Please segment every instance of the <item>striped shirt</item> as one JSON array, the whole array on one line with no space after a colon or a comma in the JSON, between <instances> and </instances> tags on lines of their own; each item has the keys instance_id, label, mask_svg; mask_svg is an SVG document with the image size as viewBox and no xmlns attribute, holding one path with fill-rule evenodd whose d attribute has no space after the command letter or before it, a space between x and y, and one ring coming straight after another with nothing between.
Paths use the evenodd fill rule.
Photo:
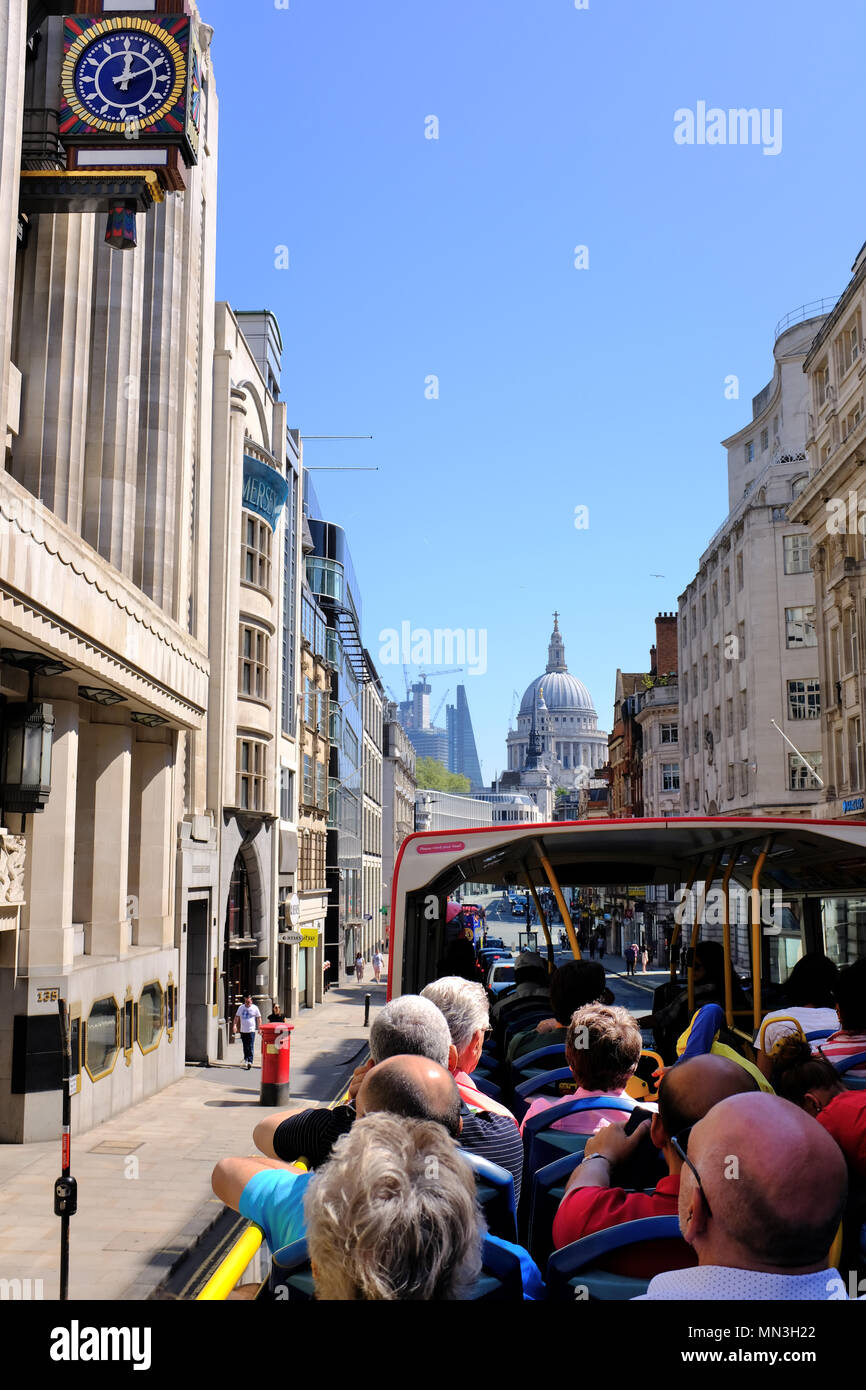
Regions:
<instances>
[{"instance_id":1,"label":"striped shirt","mask_svg":"<svg viewBox=\"0 0 866 1390\"><path fill-rule=\"evenodd\" d=\"M843 1030L839 1030L827 1038L815 1041L811 1044L813 1053L817 1053L819 1048L825 1057L834 1064L847 1058L866 1052L866 1035L848 1033ZM845 1073L843 1078L866 1078L866 1064L851 1069Z\"/></svg>"}]
</instances>

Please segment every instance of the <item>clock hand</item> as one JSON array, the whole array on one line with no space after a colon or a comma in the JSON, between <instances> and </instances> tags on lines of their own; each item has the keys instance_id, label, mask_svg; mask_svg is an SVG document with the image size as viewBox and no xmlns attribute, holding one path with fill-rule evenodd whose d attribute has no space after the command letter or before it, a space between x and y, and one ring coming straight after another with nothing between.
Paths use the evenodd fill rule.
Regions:
<instances>
[{"instance_id":1,"label":"clock hand","mask_svg":"<svg viewBox=\"0 0 866 1390\"><path fill-rule=\"evenodd\" d=\"M113 78L114 83L120 86L123 91L128 90L129 82L133 79L152 71L148 65L133 72L128 70L118 77Z\"/></svg>"}]
</instances>

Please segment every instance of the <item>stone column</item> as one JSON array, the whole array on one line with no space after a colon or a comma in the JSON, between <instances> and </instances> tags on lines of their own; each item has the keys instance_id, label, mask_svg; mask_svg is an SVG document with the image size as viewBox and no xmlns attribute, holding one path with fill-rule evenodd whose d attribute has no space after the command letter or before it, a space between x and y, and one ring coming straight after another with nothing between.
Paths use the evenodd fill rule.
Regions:
<instances>
[{"instance_id":1,"label":"stone column","mask_svg":"<svg viewBox=\"0 0 866 1390\"><path fill-rule=\"evenodd\" d=\"M90 388L88 401L84 471L84 510L82 536L109 562L132 578L137 504L141 354L144 289L141 251L122 254L99 242L94 245Z\"/></svg>"},{"instance_id":2,"label":"stone column","mask_svg":"<svg viewBox=\"0 0 866 1390\"><path fill-rule=\"evenodd\" d=\"M0 108L5 113L0 132L0 284L7 288L0 298L0 433L0 445L5 445L10 413L10 362L14 301L10 288L14 285L17 247L17 213L19 197L19 174L21 162L21 139L24 95L27 0L10 0L0 10ZM12 393L17 398L17 383Z\"/></svg>"},{"instance_id":3,"label":"stone column","mask_svg":"<svg viewBox=\"0 0 866 1390\"><path fill-rule=\"evenodd\" d=\"M79 707L77 702L52 699L55 724L52 749L51 792L45 810L27 818L27 854L25 874L25 914L18 960L31 968L42 965L66 972L72 968L74 952L73 913L73 884L75 864L75 828L79 738Z\"/></svg>"},{"instance_id":4,"label":"stone column","mask_svg":"<svg viewBox=\"0 0 866 1390\"><path fill-rule=\"evenodd\" d=\"M132 729L128 726L94 723L82 727L76 846L75 912L85 924L85 949L88 954L118 956L126 951Z\"/></svg>"},{"instance_id":5,"label":"stone column","mask_svg":"<svg viewBox=\"0 0 866 1390\"><path fill-rule=\"evenodd\" d=\"M136 804L138 832L133 845L130 866L130 883L136 882L135 894L138 900L134 915L137 919L136 945L171 946L173 937L172 895L175 833L174 828L173 761L171 744L136 742L133 746L133 799Z\"/></svg>"},{"instance_id":6,"label":"stone column","mask_svg":"<svg viewBox=\"0 0 866 1390\"><path fill-rule=\"evenodd\" d=\"M22 374L21 430L13 448L13 475L73 530L81 530L85 436L90 355L90 328L95 214L42 215L33 220L21 270L15 361Z\"/></svg>"}]
</instances>

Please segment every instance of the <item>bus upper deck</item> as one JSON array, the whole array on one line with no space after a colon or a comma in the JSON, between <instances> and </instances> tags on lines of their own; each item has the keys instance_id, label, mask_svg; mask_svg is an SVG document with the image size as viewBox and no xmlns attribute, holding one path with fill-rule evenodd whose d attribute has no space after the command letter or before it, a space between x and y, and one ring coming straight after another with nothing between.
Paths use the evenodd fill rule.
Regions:
<instances>
[{"instance_id":1,"label":"bus upper deck","mask_svg":"<svg viewBox=\"0 0 866 1390\"><path fill-rule=\"evenodd\" d=\"M783 933L798 936L802 951L826 951L841 965L866 953L866 823L764 817L667 819L586 821L416 833L404 840L396 864L392 888L389 997L418 990L435 977L448 944L447 897L468 882L524 887L532 895L549 948L550 930L537 894L540 886L551 888L576 958L581 954L563 888L613 888L631 884L679 888L681 902L694 904L690 914L678 910L674 941L686 915L690 916L688 945L693 949L699 939L711 892L721 905L718 933L725 950L727 1024L750 1036L762 1019L762 985L770 979L771 940ZM732 1002L731 903L735 888L748 895L751 1018L736 1017ZM776 916L767 922L762 906L768 892L780 894L785 904L784 927ZM863 912L832 910L861 898ZM693 991L691 954L687 953L689 993Z\"/></svg>"}]
</instances>

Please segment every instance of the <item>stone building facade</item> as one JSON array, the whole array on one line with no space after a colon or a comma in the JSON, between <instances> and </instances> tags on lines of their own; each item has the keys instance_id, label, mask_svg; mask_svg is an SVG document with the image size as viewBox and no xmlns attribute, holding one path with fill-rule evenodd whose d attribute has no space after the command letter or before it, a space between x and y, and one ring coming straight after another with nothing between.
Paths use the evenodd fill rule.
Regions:
<instances>
[{"instance_id":1,"label":"stone building facade","mask_svg":"<svg viewBox=\"0 0 866 1390\"><path fill-rule=\"evenodd\" d=\"M381 939L381 919L383 869L383 730L384 688L369 652L365 649L364 655L367 675L361 693L363 734L362 799L363 842L362 847L362 910L363 924L359 949L368 961L375 946Z\"/></svg>"},{"instance_id":2,"label":"stone building facade","mask_svg":"<svg viewBox=\"0 0 866 1390\"><path fill-rule=\"evenodd\" d=\"M383 707L382 823L382 906L388 909L388 913L380 914L385 925L390 921L390 900L396 859L403 841L415 830L416 760L415 750L407 732L399 721L397 704L393 701L386 701ZM384 928L379 935L385 936Z\"/></svg>"},{"instance_id":3,"label":"stone building facade","mask_svg":"<svg viewBox=\"0 0 866 1390\"><path fill-rule=\"evenodd\" d=\"M729 514L702 554L697 574L679 598L681 794L682 813L809 815L820 794L821 761L820 712L826 698L815 635L815 586L810 561L809 533L793 503L807 485L808 383L802 368L823 319L820 315L780 325L774 346L774 377L752 401L751 421L723 442L728 452Z\"/></svg>"},{"instance_id":4,"label":"stone building facade","mask_svg":"<svg viewBox=\"0 0 866 1390\"><path fill-rule=\"evenodd\" d=\"M50 793L45 809L6 829L0 873L0 973L0 1140L16 1142L55 1137L59 1129L56 995L67 1000L73 1022L73 1129L86 1129L183 1075L186 971L200 971L201 995L213 1006L213 975L205 956L189 957L188 913L194 884L202 889L208 914L216 869L216 828L208 809L205 721L209 683L208 628L217 104L208 52L211 31L188 6L202 51L202 140L197 164L186 170L183 198L169 193L138 220L138 246L122 256L104 242L105 216L95 212L20 213L21 136L26 112L56 106L60 18L12 0L0 21L0 87L5 129L0 151L0 255L4 288L0 313L0 400L5 456L0 482L0 682L6 713L22 703L50 706L54 721ZM43 40L28 47L28 8Z\"/></svg>"},{"instance_id":5,"label":"stone building facade","mask_svg":"<svg viewBox=\"0 0 866 1390\"><path fill-rule=\"evenodd\" d=\"M807 389L806 444L810 473L790 511L790 518L808 527L815 589L810 658L824 696L814 744L822 756L821 769L824 787L816 798L815 814L824 817L866 818L863 737L865 692L863 651L866 623L866 365L862 336L866 314L866 245L857 256L850 281L810 345L803 367Z\"/></svg>"},{"instance_id":6,"label":"stone building facade","mask_svg":"<svg viewBox=\"0 0 866 1390\"><path fill-rule=\"evenodd\" d=\"M644 682L635 719L641 730L643 813L645 817L674 816L680 814L680 759L677 666L678 659L677 618L674 613L661 613L656 618L656 641L650 651L650 670Z\"/></svg>"}]
</instances>

